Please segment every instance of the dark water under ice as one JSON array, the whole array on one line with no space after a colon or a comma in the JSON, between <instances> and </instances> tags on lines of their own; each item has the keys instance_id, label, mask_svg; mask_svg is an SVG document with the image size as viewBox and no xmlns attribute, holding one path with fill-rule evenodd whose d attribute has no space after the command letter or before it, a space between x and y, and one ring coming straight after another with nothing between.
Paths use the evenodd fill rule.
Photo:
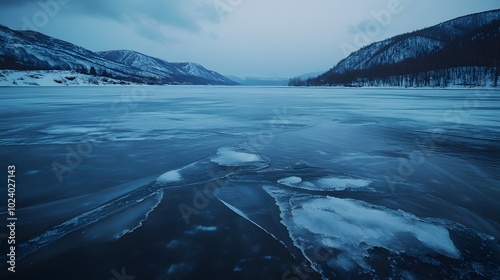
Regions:
<instances>
[{"instance_id":1,"label":"dark water under ice","mask_svg":"<svg viewBox=\"0 0 500 280\"><path fill-rule=\"evenodd\" d=\"M6 170L0 176L6 180L8 165L16 164L17 252L16 278L87 279L201 279L324 279L338 278L367 279L392 277L398 279L498 279L500 258L500 92L488 90L363 89L248 87L106 87L34 88L0 88L0 166ZM6 221L6 204L1 203L0 219ZM6 202L7 190L4 183L0 188Z\"/></svg>"}]
</instances>

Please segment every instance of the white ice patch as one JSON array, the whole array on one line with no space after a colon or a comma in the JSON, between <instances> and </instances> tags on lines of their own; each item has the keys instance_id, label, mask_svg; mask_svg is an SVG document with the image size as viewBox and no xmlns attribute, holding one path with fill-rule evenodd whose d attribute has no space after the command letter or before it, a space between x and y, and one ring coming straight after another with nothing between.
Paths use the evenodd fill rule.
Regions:
<instances>
[{"instance_id":1,"label":"white ice patch","mask_svg":"<svg viewBox=\"0 0 500 280\"><path fill-rule=\"evenodd\" d=\"M318 180L318 181L320 188L324 189L333 188L337 190L344 190L350 188L363 188L368 186L371 182L372 181L363 179L345 178L341 178L329 177L327 178L323 178Z\"/></svg>"},{"instance_id":2,"label":"white ice patch","mask_svg":"<svg viewBox=\"0 0 500 280\"><path fill-rule=\"evenodd\" d=\"M157 183L161 183L163 184L175 182L182 180L182 177L178 170L172 170L174 171L170 171L160 176L156 181Z\"/></svg>"},{"instance_id":3,"label":"white ice patch","mask_svg":"<svg viewBox=\"0 0 500 280\"><path fill-rule=\"evenodd\" d=\"M40 130L45 133L54 135L73 134L89 134L98 132L102 129L98 128L92 127L84 127L68 125L57 125L44 129Z\"/></svg>"},{"instance_id":4,"label":"white ice patch","mask_svg":"<svg viewBox=\"0 0 500 280\"><path fill-rule=\"evenodd\" d=\"M211 158L211 162L216 163L221 166L230 167L241 167L261 169L269 166L269 159L264 156L251 153L244 149L240 149L233 147L225 147L219 149L216 155Z\"/></svg>"},{"instance_id":5,"label":"white ice patch","mask_svg":"<svg viewBox=\"0 0 500 280\"><path fill-rule=\"evenodd\" d=\"M257 162L261 161L261 158L257 155L249 153L242 152L236 151L231 148L222 148L218 150L217 155L210 160L213 162L223 166L238 166L243 164Z\"/></svg>"},{"instance_id":6,"label":"white ice patch","mask_svg":"<svg viewBox=\"0 0 500 280\"><path fill-rule=\"evenodd\" d=\"M339 191L342 191L348 189L356 189L367 188L372 182L369 180L363 179L349 178L327 177L313 180L309 181L303 181L303 179L299 177L294 176L278 180L278 183L291 187L309 190Z\"/></svg>"},{"instance_id":7,"label":"white ice patch","mask_svg":"<svg viewBox=\"0 0 500 280\"><path fill-rule=\"evenodd\" d=\"M448 230L436 222L421 219L413 215L400 210L396 211L355 200L291 193L285 190L273 187L265 187L266 191L274 197L281 211L282 223L287 227L294 242L307 255L307 248L319 248L323 247L334 248L341 252L332 256L328 263L330 266L345 270L350 270L358 266L370 269L365 260L371 248L381 247L396 253L403 252L416 255L426 255L430 250L457 260L462 256L450 238Z\"/></svg>"},{"instance_id":8,"label":"white ice patch","mask_svg":"<svg viewBox=\"0 0 500 280\"><path fill-rule=\"evenodd\" d=\"M197 231L208 232L214 232L218 230L219 229L215 226L197 226L196 229Z\"/></svg>"},{"instance_id":9,"label":"white ice patch","mask_svg":"<svg viewBox=\"0 0 500 280\"><path fill-rule=\"evenodd\" d=\"M302 182L302 178L294 176L293 177L289 177L282 179L281 178L278 182L285 185L289 185L298 184Z\"/></svg>"}]
</instances>

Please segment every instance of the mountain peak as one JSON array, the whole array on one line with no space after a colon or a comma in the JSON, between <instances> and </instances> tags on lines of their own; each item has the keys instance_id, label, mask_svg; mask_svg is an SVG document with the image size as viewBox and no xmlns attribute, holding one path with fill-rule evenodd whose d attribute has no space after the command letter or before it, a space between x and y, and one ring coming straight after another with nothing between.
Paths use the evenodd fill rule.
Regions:
<instances>
[{"instance_id":1,"label":"mountain peak","mask_svg":"<svg viewBox=\"0 0 500 280\"><path fill-rule=\"evenodd\" d=\"M234 85L237 84L214 71L208 70L199 64L193 63L171 63L165 60L146 55L135 51L119 50L109 51L97 52L101 57L112 61L136 68L145 71L149 71L159 76L173 81L177 80L181 80L186 83L197 84L203 84Z\"/></svg>"}]
</instances>

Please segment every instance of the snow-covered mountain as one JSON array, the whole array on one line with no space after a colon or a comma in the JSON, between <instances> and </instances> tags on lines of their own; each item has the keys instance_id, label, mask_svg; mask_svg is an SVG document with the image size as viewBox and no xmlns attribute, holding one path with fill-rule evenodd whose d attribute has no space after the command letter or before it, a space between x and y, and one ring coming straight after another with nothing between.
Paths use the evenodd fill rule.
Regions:
<instances>
[{"instance_id":1,"label":"snow-covered mountain","mask_svg":"<svg viewBox=\"0 0 500 280\"><path fill-rule=\"evenodd\" d=\"M77 75L89 75L113 79L127 83L146 84L196 84L231 85L236 84L216 72L208 70L197 64L185 63L169 63L165 61L130 51L125 53L135 54L136 59L131 58L123 63L118 59L108 59L104 53L96 53L76 45L33 31L14 31L0 24L0 69L27 71L27 70L64 71L73 71ZM108 52L111 57L115 52Z\"/></svg>"},{"instance_id":2,"label":"snow-covered mountain","mask_svg":"<svg viewBox=\"0 0 500 280\"><path fill-rule=\"evenodd\" d=\"M34 31L15 31L0 25L0 69L21 70L60 70L75 71L81 74L90 74L91 70L97 76L106 76L115 78L121 80L140 83L142 82L146 83L160 79L152 73L141 71L137 69L132 69L122 64L104 59L94 52L67 42L50 37Z\"/></svg>"},{"instance_id":3,"label":"snow-covered mountain","mask_svg":"<svg viewBox=\"0 0 500 280\"><path fill-rule=\"evenodd\" d=\"M226 75L227 78L239 84L247 86L286 86L289 80L287 78L273 77L245 77L243 78L235 76L230 75Z\"/></svg>"},{"instance_id":4,"label":"snow-covered mountain","mask_svg":"<svg viewBox=\"0 0 500 280\"><path fill-rule=\"evenodd\" d=\"M198 64L194 63L173 63L157 58L146 55L135 51L123 50L117 50L113 51L108 51L98 52L97 54L108 60L116 62L142 70L151 72L162 77L168 77L174 80L188 81L195 84L207 84L230 85L235 85L236 83L228 79L222 75L214 71L209 70Z\"/></svg>"},{"instance_id":5,"label":"snow-covered mountain","mask_svg":"<svg viewBox=\"0 0 500 280\"><path fill-rule=\"evenodd\" d=\"M500 9L461 17L425 29L393 37L380 42L373 43L353 53L341 61L329 71L315 78L304 81L296 80L297 84L303 83L307 85L337 85L360 86L370 85L409 86L449 86L458 84L468 86L485 86L497 84L500 61Z\"/></svg>"}]
</instances>

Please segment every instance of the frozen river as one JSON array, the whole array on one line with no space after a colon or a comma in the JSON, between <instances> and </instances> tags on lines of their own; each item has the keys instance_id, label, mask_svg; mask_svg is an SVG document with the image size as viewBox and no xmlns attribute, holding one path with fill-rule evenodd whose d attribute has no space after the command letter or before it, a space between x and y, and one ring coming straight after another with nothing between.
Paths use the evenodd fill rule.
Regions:
<instances>
[{"instance_id":1,"label":"frozen river","mask_svg":"<svg viewBox=\"0 0 500 280\"><path fill-rule=\"evenodd\" d=\"M7 181L7 166L16 165L17 255L17 274L26 279L41 275L56 279L118 279L126 273L139 279L320 279L340 278L453 279L494 279L500 275L500 92L492 90L366 89L251 87L120 87L0 88L0 164L2 181ZM1 203L0 219L7 220L7 204ZM1 184L2 200L7 200L7 185Z\"/></svg>"}]
</instances>

